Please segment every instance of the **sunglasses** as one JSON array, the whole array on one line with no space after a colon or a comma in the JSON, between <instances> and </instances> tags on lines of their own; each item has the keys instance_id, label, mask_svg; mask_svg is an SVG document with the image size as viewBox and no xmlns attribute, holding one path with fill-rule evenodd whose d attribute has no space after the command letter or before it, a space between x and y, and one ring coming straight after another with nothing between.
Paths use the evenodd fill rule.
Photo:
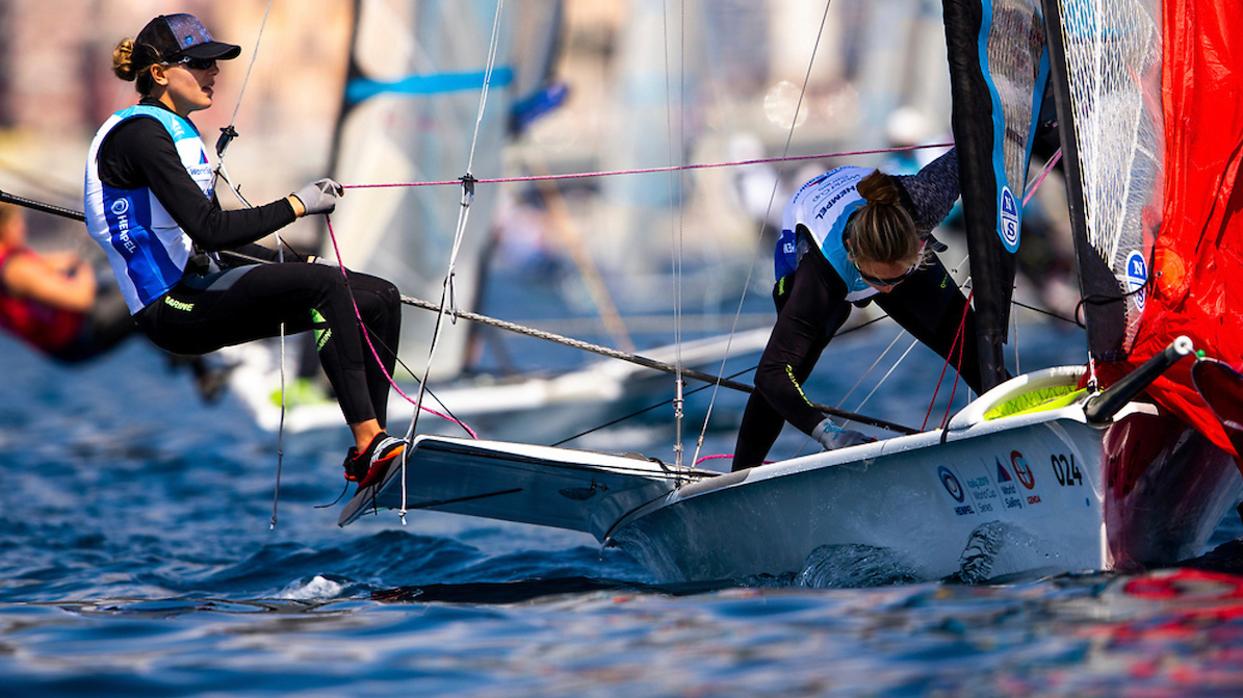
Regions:
<instances>
[{"instance_id":1,"label":"sunglasses","mask_svg":"<svg viewBox=\"0 0 1243 698\"><path fill-rule=\"evenodd\" d=\"M884 286L889 287L897 285L906 279L918 270L919 263L917 262L900 275L893 277L878 277L870 275L859 270L860 277L866 282L874 286Z\"/></svg>"},{"instance_id":2,"label":"sunglasses","mask_svg":"<svg viewBox=\"0 0 1243 698\"><path fill-rule=\"evenodd\" d=\"M898 285L920 269L926 244L926 240L919 248L920 259L913 264L905 271L901 274L895 277L879 277L870 275L862 271L856 264L860 277L866 282L874 286L892 287Z\"/></svg>"},{"instance_id":3,"label":"sunglasses","mask_svg":"<svg viewBox=\"0 0 1243 698\"><path fill-rule=\"evenodd\" d=\"M183 65L192 70L208 70L216 66L217 59L213 58L198 58L186 56L178 60L166 63L165 65Z\"/></svg>"}]
</instances>

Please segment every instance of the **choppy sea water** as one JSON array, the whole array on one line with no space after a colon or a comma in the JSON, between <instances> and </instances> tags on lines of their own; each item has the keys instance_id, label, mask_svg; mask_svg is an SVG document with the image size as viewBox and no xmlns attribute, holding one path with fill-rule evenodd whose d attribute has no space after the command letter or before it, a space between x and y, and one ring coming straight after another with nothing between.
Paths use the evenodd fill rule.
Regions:
<instances>
[{"instance_id":1,"label":"choppy sea water","mask_svg":"<svg viewBox=\"0 0 1243 698\"><path fill-rule=\"evenodd\" d=\"M338 529L336 508L316 509L337 495L343 449L297 439L287 442L279 527L269 530L276 443L232 403L200 405L185 375L167 373L161 358L138 341L84 370L59 370L4 339L0 359L8 369L0 393L0 693L7 695L604 695L903 694L1233 695L1243 691L1243 576L1240 523L1232 514L1217 529L1207 572L1183 569L1132 576L1098 574L1015 580L1002 584L903 583L883 574L814 567L781 582L750 580L722 588L658 587L627 555L577 534L424 512L412 514L405 528L390 514ZM894 335L880 330L835 343L836 359L809 387L817 396L841 394ZM670 430L649 420L590 437L585 445L666 454ZM1077 360L1064 333L1043 328L1027 331L1038 351L1033 363ZM926 395L940 363L917 353L897 380ZM872 402L881 415L918 423L909 406ZM734 434L727 426L709 439L709 450L728 451ZM789 435L780 446L789 454L805 446Z\"/></svg>"}]
</instances>

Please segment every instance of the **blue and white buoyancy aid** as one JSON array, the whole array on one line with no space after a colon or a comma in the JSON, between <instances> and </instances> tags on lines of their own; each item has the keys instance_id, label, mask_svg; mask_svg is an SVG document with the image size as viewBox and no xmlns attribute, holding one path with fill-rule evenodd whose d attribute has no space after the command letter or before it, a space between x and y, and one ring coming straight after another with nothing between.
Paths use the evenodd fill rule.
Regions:
<instances>
[{"instance_id":1,"label":"blue and white buoyancy aid","mask_svg":"<svg viewBox=\"0 0 1243 698\"><path fill-rule=\"evenodd\" d=\"M875 170L868 168L847 166L833 169L806 182L793 196L783 212L782 230L775 249L775 276L778 281L794 272L802 255L808 251L805 244L801 247L795 231L800 224L807 228L819 250L845 284L847 291L846 301L858 301L874 295L879 292L863 280L857 268L850 260L843 241L846 224L852 214L868 202L856 191L858 182Z\"/></svg>"},{"instance_id":2,"label":"blue and white buoyancy aid","mask_svg":"<svg viewBox=\"0 0 1243 698\"><path fill-rule=\"evenodd\" d=\"M208 199L212 196L212 171L204 145L196 128L186 119L166 109L144 105L135 105L115 113L102 125L90 145L85 178L85 213L88 232L105 252L132 315L163 295L181 279L193 247L191 240L147 187L124 189L109 186L100 182L97 159L100 146L108 134L121 123L131 118L153 118L163 125L172 138L183 166Z\"/></svg>"}]
</instances>

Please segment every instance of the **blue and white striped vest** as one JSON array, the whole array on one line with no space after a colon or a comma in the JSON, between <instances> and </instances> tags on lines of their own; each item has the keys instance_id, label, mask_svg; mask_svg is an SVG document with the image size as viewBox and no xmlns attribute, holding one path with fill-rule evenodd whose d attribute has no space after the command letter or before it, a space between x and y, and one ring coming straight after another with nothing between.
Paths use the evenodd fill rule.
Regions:
<instances>
[{"instance_id":1,"label":"blue and white striped vest","mask_svg":"<svg viewBox=\"0 0 1243 698\"><path fill-rule=\"evenodd\" d=\"M131 118L153 118L163 125L172 138L183 165L206 197L212 197L212 169L197 130L189 121L166 109L144 105L137 105L115 112L99 129L90 146L86 168L84 198L87 230L105 252L132 315L163 295L180 280L192 251L191 240L147 187L120 189L103 184L99 179L97 158L100 146L108 134L121 123Z\"/></svg>"},{"instance_id":2,"label":"blue and white striped vest","mask_svg":"<svg viewBox=\"0 0 1243 698\"><path fill-rule=\"evenodd\" d=\"M776 280L780 279L794 272L802 255L796 235L797 226L801 224L809 230L818 248L845 284L847 291L846 301L859 301L879 292L863 280L857 268L850 260L843 241L846 223L852 214L867 203L856 190L858 182L874 171L869 168L847 166L833 169L806 182L793 196L783 211L782 232L777 242L774 258Z\"/></svg>"}]
</instances>

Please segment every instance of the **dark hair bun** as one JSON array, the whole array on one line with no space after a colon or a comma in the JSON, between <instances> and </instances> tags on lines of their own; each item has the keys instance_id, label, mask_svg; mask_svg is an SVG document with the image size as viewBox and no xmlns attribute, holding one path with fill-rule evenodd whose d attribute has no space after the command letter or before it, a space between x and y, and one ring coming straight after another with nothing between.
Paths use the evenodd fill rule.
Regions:
<instances>
[{"instance_id":1,"label":"dark hair bun","mask_svg":"<svg viewBox=\"0 0 1243 698\"><path fill-rule=\"evenodd\" d=\"M857 186L858 193L870 203L896 205L900 204L900 195L897 183L894 178L879 171L875 171L861 180Z\"/></svg>"}]
</instances>

